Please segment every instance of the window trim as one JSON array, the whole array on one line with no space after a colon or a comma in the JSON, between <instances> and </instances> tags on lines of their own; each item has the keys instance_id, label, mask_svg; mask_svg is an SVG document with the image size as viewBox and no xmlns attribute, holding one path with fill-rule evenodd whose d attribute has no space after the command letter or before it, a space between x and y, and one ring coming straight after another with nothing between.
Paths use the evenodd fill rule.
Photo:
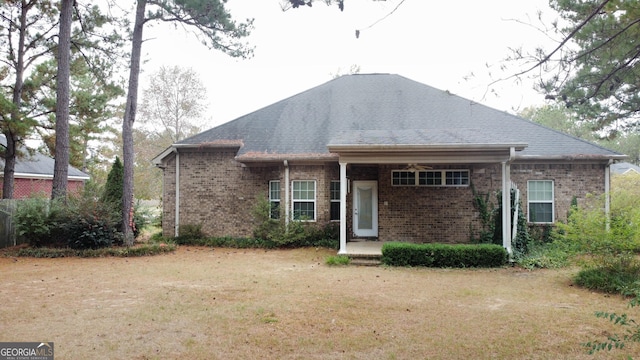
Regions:
<instances>
[{"instance_id":1,"label":"window trim","mask_svg":"<svg viewBox=\"0 0 640 360\"><path fill-rule=\"evenodd\" d=\"M470 169L434 169L429 170L412 171L404 170L391 170L391 185L395 187L417 186L420 187L466 187L470 186L471 180L471 173ZM456 173L454 172L466 173L466 177L467 183L461 184L447 184L447 173ZM404 174L412 173L413 177L413 183L405 184L398 184L393 181L397 179L406 179L400 176L396 177L393 175L398 173L406 173ZM441 177L434 177L440 180L440 184L427 184L426 181L428 173L439 173ZM424 183L420 182L424 179ZM420 176L424 174L424 177Z\"/></svg>"},{"instance_id":2,"label":"window trim","mask_svg":"<svg viewBox=\"0 0 640 360\"><path fill-rule=\"evenodd\" d=\"M551 224L555 223L555 181L546 179L540 179L536 180L527 180L527 222L534 224ZM551 200L531 200L530 191L532 182L546 182L551 183ZM531 221L531 204L548 204L551 204L551 222L543 221Z\"/></svg>"},{"instance_id":3,"label":"window trim","mask_svg":"<svg viewBox=\"0 0 640 360\"><path fill-rule=\"evenodd\" d=\"M317 222L317 180L304 180L291 180L291 209L292 219L296 221L309 222ZM307 199L295 199L295 186L294 184L299 182L308 182L313 184L313 200ZM307 203L312 201L313 205L313 218L306 220L296 219L295 210L295 203Z\"/></svg>"},{"instance_id":4,"label":"window trim","mask_svg":"<svg viewBox=\"0 0 640 360\"><path fill-rule=\"evenodd\" d=\"M272 219L277 220L280 218L280 214L278 212L278 217L274 217L273 215L274 215L272 207L272 203L278 203L278 209L281 209L281 193L280 180L270 180L269 183L269 218ZM278 185L278 198L276 199L272 197L273 191L272 186L277 183Z\"/></svg>"},{"instance_id":5,"label":"window trim","mask_svg":"<svg viewBox=\"0 0 640 360\"><path fill-rule=\"evenodd\" d=\"M338 217L337 219L333 219L332 214L332 205L337 202L339 207L340 205L340 184L341 184L340 180L332 180L330 181L329 194L329 198L330 202L329 213L330 221L340 221L340 208L338 208ZM337 184L338 196L335 200L333 197L333 190L335 190L331 187L335 184Z\"/></svg>"}]
</instances>

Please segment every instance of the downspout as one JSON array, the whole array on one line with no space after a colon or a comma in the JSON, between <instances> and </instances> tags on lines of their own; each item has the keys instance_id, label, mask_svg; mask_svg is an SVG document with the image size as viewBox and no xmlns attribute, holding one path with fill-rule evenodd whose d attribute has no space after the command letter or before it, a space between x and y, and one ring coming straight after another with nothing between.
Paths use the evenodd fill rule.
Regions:
<instances>
[{"instance_id":1,"label":"downspout","mask_svg":"<svg viewBox=\"0 0 640 360\"><path fill-rule=\"evenodd\" d=\"M179 152L175 148L176 158L176 162L175 195L175 222L174 227L175 231L174 236L177 237L179 236L179 222L180 200L180 180L179 182L180 176L180 166L179 168L180 161Z\"/></svg>"},{"instance_id":2,"label":"downspout","mask_svg":"<svg viewBox=\"0 0 640 360\"><path fill-rule=\"evenodd\" d=\"M614 160L610 158L605 168L605 207L606 229L607 233L610 229L610 167Z\"/></svg>"},{"instance_id":3,"label":"downspout","mask_svg":"<svg viewBox=\"0 0 640 360\"><path fill-rule=\"evenodd\" d=\"M502 224L503 246L507 251L510 260L512 256L512 239L511 216L511 194L510 187L511 183L510 176L510 163L515 159L515 148L511 146L510 150L509 159L502 163L502 174L503 172L502 180L503 184L502 189Z\"/></svg>"},{"instance_id":4,"label":"downspout","mask_svg":"<svg viewBox=\"0 0 640 360\"><path fill-rule=\"evenodd\" d=\"M284 175L285 189L285 202L284 206L285 218L285 224L288 225L290 220L289 217L290 213L289 208L289 169L288 160L285 159L283 163L285 171Z\"/></svg>"}]
</instances>

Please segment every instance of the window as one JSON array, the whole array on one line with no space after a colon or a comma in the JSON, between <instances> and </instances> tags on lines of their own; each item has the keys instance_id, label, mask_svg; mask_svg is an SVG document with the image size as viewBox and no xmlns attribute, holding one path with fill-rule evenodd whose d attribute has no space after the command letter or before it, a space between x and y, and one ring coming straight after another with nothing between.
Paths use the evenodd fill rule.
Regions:
<instances>
[{"instance_id":1,"label":"window","mask_svg":"<svg viewBox=\"0 0 640 360\"><path fill-rule=\"evenodd\" d=\"M550 180L532 180L528 182L527 198L528 204L528 221L535 223L552 223L554 218L554 183Z\"/></svg>"},{"instance_id":2,"label":"window","mask_svg":"<svg viewBox=\"0 0 640 360\"><path fill-rule=\"evenodd\" d=\"M315 196L316 192L316 185L315 181L307 180L301 181L292 181L292 200L293 220L304 220L315 221L315 204L316 200Z\"/></svg>"},{"instance_id":3,"label":"window","mask_svg":"<svg viewBox=\"0 0 640 360\"><path fill-rule=\"evenodd\" d=\"M394 170L392 173L392 186L399 186L469 186L470 182L470 174L469 170L440 170L414 171Z\"/></svg>"},{"instance_id":4,"label":"window","mask_svg":"<svg viewBox=\"0 0 640 360\"><path fill-rule=\"evenodd\" d=\"M334 221L336 220L340 220L340 181L331 181L330 186L330 220Z\"/></svg>"},{"instance_id":5,"label":"window","mask_svg":"<svg viewBox=\"0 0 640 360\"><path fill-rule=\"evenodd\" d=\"M434 186L438 186L442 185L442 172L440 171L422 171L424 172L419 172L419 185Z\"/></svg>"},{"instance_id":6,"label":"window","mask_svg":"<svg viewBox=\"0 0 640 360\"><path fill-rule=\"evenodd\" d=\"M392 174L392 183L394 186L407 185L415 185L415 181L416 173L411 171L393 171Z\"/></svg>"},{"instance_id":7,"label":"window","mask_svg":"<svg viewBox=\"0 0 640 360\"><path fill-rule=\"evenodd\" d=\"M446 171L446 185L469 185L469 171L465 170L463 171Z\"/></svg>"},{"instance_id":8,"label":"window","mask_svg":"<svg viewBox=\"0 0 640 360\"><path fill-rule=\"evenodd\" d=\"M269 182L269 193L270 215L270 219L280 219L280 180L274 180Z\"/></svg>"}]
</instances>

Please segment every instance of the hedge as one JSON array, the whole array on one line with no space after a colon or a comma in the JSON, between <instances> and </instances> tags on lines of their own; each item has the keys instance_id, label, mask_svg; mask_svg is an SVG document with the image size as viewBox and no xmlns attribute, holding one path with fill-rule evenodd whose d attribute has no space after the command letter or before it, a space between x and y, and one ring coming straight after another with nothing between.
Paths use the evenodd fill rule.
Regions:
<instances>
[{"instance_id":1,"label":"hedge","mask_svg":"<svg viewBox=\"0 0 640 360\"><path fill-rule=\"evenodd\" d=\"M414 266L437 267L499 267L505 265L508 259L508 255L506 250L502 246L493 244L461 244L457 245L443 244L421 244L393 242L383 244L382 251L382 263L386 265L395 266Z\"/></svg>"}]
</instances>

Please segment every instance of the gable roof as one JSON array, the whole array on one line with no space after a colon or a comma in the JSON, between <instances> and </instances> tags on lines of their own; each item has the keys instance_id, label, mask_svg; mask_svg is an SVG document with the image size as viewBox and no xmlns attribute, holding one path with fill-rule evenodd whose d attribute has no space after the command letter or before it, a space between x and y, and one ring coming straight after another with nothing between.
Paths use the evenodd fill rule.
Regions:
<instances>
[{"instance_id":1,"label":"gable roof","mask_svg":"<svg viewBox=\"0 0 640 360\"><path fill-rule=\"evenodd\" d=\"M617 174L626 174L631 173L640 174L640 167L630 163L626 162L619 162L621 163L616 163L611 165L611 169L612 173Z\"/></svg>"},{"instance_id":2,"label":"gable roof","mask_svg":"<svg viewBox=\"0 0 640 360\"><path fill-rule=\"evenodd\" d=\"M27 150L22 149L22 151L25 155L17 158L15 166L15 178L53 178L55 161L54 159L38 152L33 152L33 154L29 154ZM72 166L69 166L68 174L68 178L72 180L87 180L91 177L83 172ZM0 146L6 147L6 137L2 134L0 134ZM4 159L0 158L0 170L4 170ZM0 177L3 175L0 171Z\"/></svg>"},{"instance_id":3,"label":"gable roof","mask_svg":"<svg viewBox=\"0 0 640 360\"><path fill-rule=\"evenodd\" d=\"M498 139L502 144L515 144L524 150L517 152L516 159L598 159L625 158L621 154L521 118L406 78L398 75L388 74L358 74L343 76L263 108L174 144L173 148L204 146L235 142L239 145L238 159L264 156L269 158L286 157L330 158L329 144L357 145L359 141L370 141L374 139L381 145L393 145L398 138L397 131L403 130L403 141L442 141L450 145L469 142L465 139L458 139L463 133L473 137L472 141L481 144L492 144ZM412 130L425 136L414 135L407 137Z\"/></svg>"}]
</instances>

